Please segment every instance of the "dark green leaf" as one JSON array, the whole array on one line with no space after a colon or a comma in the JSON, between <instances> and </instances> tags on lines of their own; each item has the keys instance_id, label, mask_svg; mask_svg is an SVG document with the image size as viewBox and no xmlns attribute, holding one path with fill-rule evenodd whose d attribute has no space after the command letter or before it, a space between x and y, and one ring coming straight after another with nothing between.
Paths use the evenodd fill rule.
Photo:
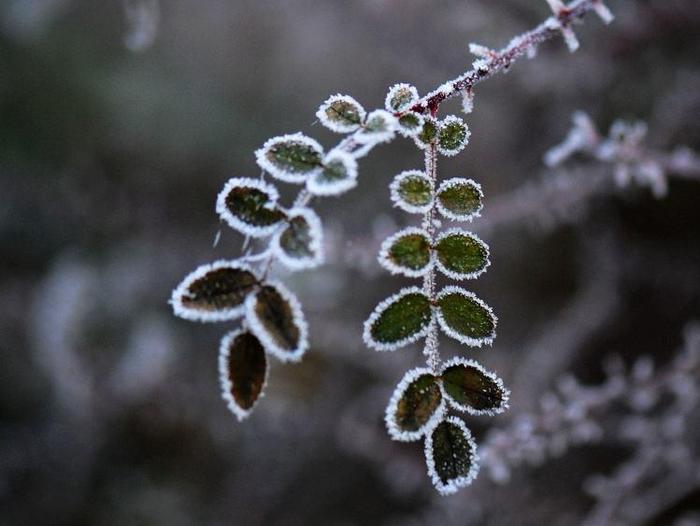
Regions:
<instances>
[{"instance_id":1,"label":"dark green leaf","mask_svg":"<svg viewBox=\"0 0 700 526\"><path fill-rule=\"evenodd\" d=\"M469 179L457 178L453 178L443 182L438 189L437 195L439 211L446 217L450 219L462 221L469 220L478 215L482 207L483 194L479 184Z\"/></svg>"},{"instance_id":2,"label":"dark green leaf","mask_svg":"<svg viewBox=\"0 0 700 526\"><path fill-rule=\"evenodd\" d=\"M381 303L365 323L364 337L367 345L377 350L393 350L424 336L432 319L432 314L429 300L420 289L414 287L405 289Z\"/></svg>"},{"instance_id":3,"label":"dark green leaf","mask_svg":"<svg viewBox=\"0 0 700 526\"><path fill-rule=\"evenodd\" d=\"M467 232L458 230L453 230L447 232L439 237L436 243L435 249L440 270L453 279L472 279L481 274L489 264L489 254L488 247L476 236Z\"/></svg>"},{"instance_id":4,"label":"dark green leaf","mask_svg":"<svg viewBox=\"0 0 700 526\"><path fill-rule=\"evenodd\" d=\"M461 342L471 346L480 346L485 343L490 344L495 336L496 318L489 307L473 294L457 287L449 286L442 290L437 298L439 309L438 321L447 335Z\"/></svg>"},{"instance_id":5,"label":"dark green leaf","mask_svg":"<svg viewBox=\"0 0 700 526\"><path fill-rule=\"evenodd\" d=\"M426 444L426 458L430 475L437 490L444 495L455 493L458 489L471 483L477 472L476 446L468 430L462 421L455 417L449 417L437 425L433 430Z\"/></svg>"},{"instance_id":6,"label":"dark green leaf","mask_svg":"<svg viewBox=\"0 0 700 526\"><path fill-rule=\"evenodd\" d=\"M475 362L461 359L456 359L447 363L441 375L445 391L459 409L468 411L474 414L495 414L502 411L506 407L508 398L508 392L504 387L500 379L493 374L488 372Z\"/></svg>"},{"instance_id":7,"label":"dark green leaf","mask_svg":"<svg viewBox=\"0 0 700 526\"><path fill-rule=\"evenodd\" d=\"M228 403L229 407L240 420L246 417L258 399L263 389L267 373L267 362L264 348L254 335L246 331L236 331L227 335L222 341L219 362L219 369L223 396Z\"/></svg>"},{"instance_id":8,"label":"dark green leaf","mask_svg":"<svg viewBox=\"0 0 700 526\"><path fill-rule=\"evenodd\" d=\"M417 228L408 228L399 232L384 241L380 253L380 261L391 273L401 273L408 276L415 277L423 274L431 261L430 248L430 242L426 232Z\"/></svg>"},{"instance_id":9,"label":"dark green leaf","mask_svg":"<svg viewBox=\"0 0 700 526\"><path fill-rule=\"evenodd\" d=\"M407 373L397 387L387 408L386 421L389 433L394 439L405 441L416 440L424 433L427 426L443 416L444 412L444 406L441 391L436 377L426 369L414 369Z\"/></svg>"}]
</instances>

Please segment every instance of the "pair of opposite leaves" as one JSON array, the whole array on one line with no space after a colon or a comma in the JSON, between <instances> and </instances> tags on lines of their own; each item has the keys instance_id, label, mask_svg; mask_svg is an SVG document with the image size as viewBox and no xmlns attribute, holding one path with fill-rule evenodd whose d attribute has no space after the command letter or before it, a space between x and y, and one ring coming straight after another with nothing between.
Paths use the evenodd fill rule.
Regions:
<instances>
[{"instance_id":1,"label":"pair of opposite leaves","mask_svg":"<svg viewBox=\"0 0 700 526\"><path fill-rule=\"evenodd\" d=\"M484 414L495 415L507 409L509 393L497 376L487 371L476 362L460 358L454 358L444 364L436 374L425 368L419 368L409 371L398 385L387 406L385 420L389 434L397 441L415 441L425 436L425 455L429 473L436 488L441 494L449 494L470 483L478 472L478 459L476 445L464 423L458 417L445 417L448 405L457 410L476 415Z\"/></svg>"},{"instance_id":2,"label":"pair of opposite leaves","mask_svg":"<svg viewBox=\"0 0 700 526\"><path fill-rule=\"evenodd\" d=\"M186 277L174 291L171 302L177 315L190 320L207 322L232 320L244 316L247 328L229 333L222 339L219 362L219 369L223 395L233 413L241 420L247 416L262 392L267 376L266 352L283 361L299 361L308 346L307 336L308 330L300 304L294 295L279 282L262 282L247 265L233 261L218 261L200 267Z\"/></svg>"}]
</instances>

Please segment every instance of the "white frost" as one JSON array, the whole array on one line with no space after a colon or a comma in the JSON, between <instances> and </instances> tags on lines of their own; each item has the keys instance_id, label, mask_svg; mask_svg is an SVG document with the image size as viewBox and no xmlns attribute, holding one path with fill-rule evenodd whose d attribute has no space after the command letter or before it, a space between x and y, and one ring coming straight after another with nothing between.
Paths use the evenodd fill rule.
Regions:
<instances>
[{"instance_id":1,"label":"white frost","mask_svg":"<svg viewBox=\"0 0 700 526\"><path fill-rule=\"evenodd\" d=\"M378 351L394 351L427 335L430 330L434 327L434 317L431 310L431 321L418 331L401 340L389 343L376 341L372 338L371 331L371 327L379 318L388 307L401 298L409 294L419 294L425 296L424 292L421 288L413 286L404 288L397 293L387 298L378 304L368 319L364 322L363 339L366 345L371 348Z\"/></svg>"},{"instance_id":2,"label":"white frost","mask_svg":"<svg viewBox=\"0 0 700 526\"><path fill-rule=\"evenodd\" d=\"M407 277L419 277L423 276L432 270L434 264L432 251L429 247L430 254L428 263L423 267L419 269L412 269L398 265L391 260L390 251L393 245L400 239L409 235L420 235L424 237L429 245L430 243L430 236L424 229L416 227L407 227L397 232L383 241L378 256L378 263L392 274L396 274L403 275Z\"/></svg>"},{"instance_id":3,"label":"white frost","mask_svg":"<svg viewBox=\"0 0 700 526\"><path fill-rule=\"evenodd\" d=\"M255 154L257 163L261 168L269 173L275 178L288 183L302 183L306 181L306 178L312 175L321 169L321 166L312 170L302 172L298 172L282 169L271 162L267 157L267 152L273 147L279 144L287 142L291 142L307 146L316 151L320 157L323 153L323 148L317 141L299 132L296 133L279 136L268 139L260 149L256 150Z\"/></svg>"},{"instance_id":4,"label":"white frost","mask_svg":"<svg viewBox=\"0 0 700 526\"><path fill-rule=\"evenodd\" d=\"M186 307L183 303L183 299L192 283L202 278L210 272L223 268L230 268L248 271L254 274L251 268L247 265L238 261L220 260L209 264L201 265L185 277L181 283L173 290L170 301L175 315L184 319L192 321L209 322L216 322L232 320L242 316L244 312L244 304L231 308L212 311L207 311Z\"/></svg>"},{"instance_id":5,"label":"white frost","mask_svg":"<svg viewBox=\"0 0 700 526\"><path fill-rule=\"evenodd\" d=\"M409 108L418 101L419 95L415 86L405 83L398 83L390 87L385 99L385 109L389 112L403 112ZM390 101L401 91L407 91L410 95L410 99L401 105L393 108Z\"/></svg>"},{"instance_id":6,"label":"white frost","mask_svg":"<svg viewBox=\"0 0 700 526\"><path fill-rule=\"evenodd\" d=\"M432 432L434 428L430 431L426 437L425 444L425 454L428 473L435 487L440 494L444 496L456 493L459 489L468 485L476 478L479 470L479 459L476 444L469 430L461 419L457 417L451 416L443 420L459 427L468 443L471 451L471 461L470 468L467 475L452 479L445 483L443 483L438 474L435 467L435 462L433 454L433 443Z\"/></svg>"},{"instance_id":7,"label":"white frost","mask_svg":"<svg viewBox=\"0 0 700 526\"><path fill-rule=\"evenodd\" d=\"M226 204L226 198L233 189L238 188L250 188L259 190L267 194L269 200L266 208L271 210L276 208L279 197L277 189L272 185L259 180L248 178L230 178L217 196L216 205L216 212L229 226L247 236L258 238L268 236L274 233L279 226L279 223L263 226L252 225L243 221L229 210Z\"/></svg>"},{"instance_id":8,"label":"white frost","mask_svg":"<svg viewBox=\"0 0 700 526\"><path fill-rule=\"evenodd\" d=\"M258 400L264 396L264 390L267 383L269 371L269 367L266 365L265 377L263 382L262 391L252 407L248 409L244 409L237 404L231 393L233 384L229 375L229 369L230 345L238 336L244 332L241 328L227 333L222 339L220 344L218 360L218 371L222 397L226 403L228 408L237 418L239 422L242 421L249 416Z\"/></svg>"},{"instance_id":9,"label":"white frost","mask_svg":"<svg viewBox=\"0 0 700 526\"><path fill-rule=\"evenodd\" d=\"M438 270L448 277L455 280L474 279L478 277L486 271L490 265L490 250L488 245L475 234L460 228L452 228L440 233L435 242L436 247L444 238L457 235L471 239L484 248L486 255L486 263L483 268L473 272L465 273L456 272L446 268L441 261L437 252L434 258L435 264Z\"/></svg>"},{"instance_id":10,"label":"white frost","mask_svg":"<svg viewBox=\"0 0 700 526\"><path fill-rule=\"evenodd\" d=\"M366 145L375 145L381 143L388 142L393 139L397 125L397 120L394 115L384 110L379 109L371 112L367 117L364 127L355 134L355 139L358 143ZM377 130L372 130L366 127L378 121L381 121L381 128Z\"/></svg>"},{"instance_id":11,"label":"white frost","mask_svg":"<svg viewBox=\"0 0 700 526\"><path fill-rule=\"evenodd\" d=\"M346 174L345 178L333 181L324 180L322 171L317 172L307 179L307 189L312 195L324 196L339 195L353 188L357 185L358 165L354 156L347 152L338 149L334 149L327 154L322 161L324 165L340 162L344 167Z\"/></svg>"},{"instance_id":12,"label":"white frost","mask_svg":"<svg viewBox=\"0 0 700 526\"><path fill-rule=\"evenodd\" d=\"M301 305L295 295L281 283L276 281L269 281L264 284L275 288L282 298L289 304L292 314L293 322L297 327L299 331L299 340L295 349L289 350L283 348L279 345L266 329L262 322L258 319L255 308L257 293L249 295L245 303L245 318L251 331L260 341L267 352L273 355L283 362L299 362L308 347L308 326L302 310Z\"/></svg>"},{"instance_id":13,"label":"white frost","mask_svg":"<svg viewBox=\"0 0 700 526\"><path fill-rule=\"evenodd\" d=\"M478 218L483 207L483 199L484 195L480 184L471 179L459 178L450 178L441 183L437 191L437 195L453 187L467 185L473 188L478 192L480 199L480 204L477 210L469 214L457 214L445 208L438 197L437 200L436 206L441 215L448 219L456 221L467 221L471 222L474 218Z\"/></svg>"},{"instance_id":14,"label":"white frost","mask_svg":"<svg viewBox=\"0 0 700 526\"><path fill-rule=\"evenodd\" d=\"M453 294L458 294L472 300L485 310L493 322L494 328L490 335L480 338L474 338L463 334L457 331L448 325L442 314L442 310L439 307L435 309L438 323L441 328L446 335L466 345L473 347L480 347L483 345L491 345L495 337L495 330L497 322L497 318L492 309L482 300L473 293L456 286L447 286L438 293L436 299L438 301L445 296Z\"/></svg>"},{"instance_id":15,"label":"white frost","mask_svg":"<svg viewBox=\"0 0 700 526\"><path fill-rule=\"evenodd\" d=\"M353 132L359 129L366 116L366 111L362 105L352 97L347 95L336 94L330 97L325 101L321 105L316 113L316 116L323 126L337 133L348 133ZM350 105L354 106L359 115L360 123L356 124L348 124L332 120L328 116L326 112L329 107L334 103L340 101L344 102Z\"/></svg>"},{"instance_id":16,"label":"white frost","mask_svg":"<svg viewBox=\"0 0 700 526\"><path fill-rule=\"evenodd\" d=\"M440 372L441 376L448 368L456 365L460 365L476 369L485 376L494 381L498 388L502 394L502 402L500 406L492 409L477 410L472 407L461 404L452 398L446 391L442 385L443 391L443 395L451 406L460 411L466 412L472 415L483 415L494 416L503 412L509 408L510 391L504 386L503 382L497 375L492 372L488 371L476 361L459 357L454 357L443 364Z\"/></svg>"},{"instance_id":17,"label":"white frost","mask_svg":"<svg viewBox=\"0 0 700 526\"><path fill-rule=\"evenodd\" d=\"M385 422L389 435L395 440L405 442L415 441L419 439L429 430L433 429L443 418L446 412L446 406L444 394L441 389L442 397L440 403L426 423L422 427L415 431L406 431L401 429L396 421L395 416L398 408L398 404L402 397L405 391L414 380L423 375L429 375L435 377L429 368L415 368L408 371L397 386L394 391L387 406L385 413ZM435 383L439 385L437 377Z\"/></svg>"},{"instance_id":18,"label":"white frost","mask_svg":"<svg viewBox=\"0 0 700 526\"><path fill-rule=\"evenodd\" d=\"M309 226L309 237L310 235L309 249L312 255L308 257L297 257L285 251L281 244L281 238L284 233L291 225L279 229L272 240L272 249L274 254L281 263L291 270L298 270L314 268L322 264L324 260L323 239L323 232L321 220L318 216L312 209L305 207L297 207L287 211L288 217L290 222L297 217L302 217Z\"/></svg>"},{"instance_id":19,"label":"white frost","mask_svg":"<svg viewBox=\"0 0 700 526\"><path fill-rule=\"evenodd\" d=\"M454 149L448 149L441 146L439 139L439 133L438 135L437 150L442 154L446 156L455 156L465 148L469 141L471 133L466 123L460 118L454 115L450 115L445 117L440 124L440 129L443 129L452 124L456 123L465 129L465 136L462 142Z\"/></svg>"},{"instance_id":20,"label":"white frost","mask_svg":"<svg viewBox=\"0 0 700 526\"><path fill-rule=\"evenodd\" d=\"M431 184L430 181L424 172L417 170L409 170L399 173L390 184L390 191L391 199L395 206L409 213L422 214L426 213L432 206L432 199L425 205L419 206L411 204L405 201L400 194L400 186L406 179L418 177L422 178L426 183L429 188Z\"/></svg>"}]
</instances>

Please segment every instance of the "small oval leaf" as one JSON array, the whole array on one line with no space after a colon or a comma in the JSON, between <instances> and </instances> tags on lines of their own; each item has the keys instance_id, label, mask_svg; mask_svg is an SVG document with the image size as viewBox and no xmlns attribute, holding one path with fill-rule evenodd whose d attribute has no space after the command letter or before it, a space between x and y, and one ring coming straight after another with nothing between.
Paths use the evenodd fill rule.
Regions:
<instances>
[{"instance_id":1,"label":"small oval leaf","mask_svg":"<svg viewBox=\"0 0 700 526\"><path fill-rule=\"evenodd\" d=\"M280 180L291 183L304 183L307 177L321 170L322 166L323 149L318 142L300 133L271 138L263 146L255 152L258 165L263 169L267 171L274 177Z\"/></svg>"},{"instance_id":2,"label":"small oval leaf","mask_svg":"<svg viewBox=\"0 0 700 526\"><path fill-rule=\"evenodd\" d=\"M432 322L432 309L428 298L419 287L410 287L404 289L380 303L365 323L363 336L366 344L371 348L380 351L393 351L426 335Z\"/></svg>"},{"instance_id":3,"label":"small oval leaf","mask_svg":"<svg viewBox=\"0 0 700 526\"><path fill-rule=\"evenodd\" d=\"M461 118L452 115L447 117L440 123L438 133L437 148L439 152L446 156L453 156L462 151L467 144L470 136L470 132L467 126Z\"/></svg>"},{"instance_id":4,"label":"small oval leaf","mask_svg":"<svg viewBox=\"0 0 700 526\"><path fill-rule=\"evenodd\" d=\"M394 136L394 131L396 124L396 118L390 113L384 110L375 110L368 115L365 124L355 135L355 139L362 144L376 144L390 141Z\"/></svg>"},{"instance_id":5,"label":"small oval leaf","mask_svg":"<svg viewBox=\"0 0 700 526\"><path fill-rule=\"evenodd\" d=\"M453 178L444 181L439 187L437 193L437 207L440 213L446 218L457 221L471 221L474 217L479 217L482 207L483 193L480 185L471 179L457 178Z\"/></svg>"},{"instance_id":6,"label":"small oval leaf","mask_svg":"<svg viewBox=\"0 0 700 526\"><path fill-rule=\"evenodd\" d=\"M425 117L424 120L423 125L419 133L414 138L416 144L419 148L424 149L438 138L439 127L438 123L433 117Z\"/></svg>"},{"instance_id":7,"label":"small oval leaf","mask_svg":"<svg viewBox=\"0 0 700 526\"><path fill-rule=\"evenodd\" d=\"M474 234L460 229L451 229L439 235L435 243L436 262L438 269L447 276L455 280L466 279L474 279L483 273L490 264L488 246Z\"/></svg>"},{"instance_id":8,"label":"small oval leaf","mask_svg":"<svg viewBox=\"0 0 700 526\"><path fill-rule=\"evenodd\" d=\"M426 430L432 428L444 415L446 408L438 380L428 369L418 368L407 372L395 390L386 409L385 422L389 433L392 438L399 441L415 441L425 434Z\"/></svg>"},{"instance_id":9,"label":"small oval leaf","mask_svg":"<svg viewBox=\"0 0 700 526\"><path fill-rule=\"evenodd\" d=\"M432 200L431 183L425 173L417 170L409 170L400 173L395 177L390 186L391 198L395 205L407 212L423 214L429 210L432 205Z\"/></svg>"},{"instance_id":10,"label":"small oval leaf","mask_svg":"<svg viewBox=\"0 0 700 526\"><path fill-rule=\"evenodd\" d=\"M322 104L316 114L322 124L332 131L339 133L349 133L355 131L360 127L366 116L366 112L360 103L350 96L337 94L330 97Z\"/></svg>"},{"instance_id":11,"label":"small oval leaf","mask_svg":"<svg viewBox=\"0 0 700 526\"><path fill-rule=\"evenodd\" d=\"M314 195L324 196L341 194L355 187L357 183L358 168L356 159L349 153L339 150L332 150L323 160L323 169L307 179L307 190Z\"/></svg>"},{"instance_id":12,"label":"small oval leaf","mask_svg":"<svg viewBox=\"0 0 700 526\"><path fill-rule=\"evenodd\" d=\"M418 101L419 97L417 90L414 86L406 83L398 83L389 88L385 101L385 107L387 111L394 113L402 112L408 109Z\"/></svg>"},{"instance_id":13,"label":"small oval leaf","mask_svg":"<svg viewBox=\"0 0 700 526\"><path fill-rule=\"evenodd\" d=\"M398 232L384 241L381 247L378 259L381 265L393 274L400 274L410 277L417 277L425 274L431 267L430 239L427 232L419 228L409 227Z\"/></svg>"},{"instance_id":14,"label":"small oval leaf","mask_svg":"<svg viewBox=\"0 0 700 526\"><path fill-rule=\"evenodd\" d=\"M222 396L227 403L228 407L240 422L248 416L262 393L266 382L268 367L264 348L257 338L251 333L246 331L236 330L226 335L221 342L219 356L219 373Z\"/></svg>"},{"instance_id":15,"label":"small oval leaf","mask_svg":"<svg viewBox=\"0 0 700 526\"><path fill-rule=\"evenodd\" d=\"M258 279L248 266L238 262L221 260L210 264L202 265L188 275L173 291L171 301L174 313L178 316L189 320L207 322L225 321L237 318L243 314L243 305L246 298L258 284Z\"/></svg>"},{"instance_id":16,"label":"small oval leaf","mask_svg":"<svg viewBox=\"0 0 700 526\"><path fill-rule=\"evenodd\" d=\"M299 207L288 211L289 218L287 226L279 231L274 239L273 244L277 257L284 265L293 270L316 267L323 262L322 226L319 218L315 212L309 208Z\"/></svg>"},{"instance_id":17,"label":"small oval leaf","mask_svg":"<svg viewBox=\"0 0 700 526\"><path fill-rule=\"evenodd\" d=\"M455 286L447 286L437 295L437 318L441 327L446 334L460 342L470 346L480 347L484 344L491 344L495 336L497 320L490 307L472 293Z\"/></svg>"},{"instance_id":18,"label":"small oval leaf","mask_svg":"<svg viewBox=\"0 0 700 526\"><path fill-rule=\"evenodd\" d=\"M475 361L456 358L445 363L442 369L441 378L444 391L448 400L456 409L476 415L493 415L503 412L508 406L509 392L504 386L502 381L494 374L487 371Z\"/></svg>"},{"instance_id":19,"label":"small oval leaf","mask_svg":"<svg viewBox=\"0 0 700 526\"><path fill-rule=\"evenodd\" d=\"M277 205L278 193L275 187L262 181L246 178L231 178L217 196L216 210L220 217L232 228L248 236L255 237L263 237L273 233L285 218L285 214Z\"/></svg>"},{"instance_id":20,"label":"small oval leaf","mask_svg":"<svg viewBox=\"0 0 700 526\"><path fill-rule=\"evenodd\" d=\"M401 135L405 137L414 137L422 131L425 119L421 114L409 111L402 115L398 119L398 130Z\"/></svg>"},{"instance_id":21,"label":"small oval leaf","mask_svg":"<svg viewBox=\"0 0 700 526\"><path fill-rule=\"evenodd\" d=\"M246 320L251 330L258 338L267 352L271 353L282 361L298 361L306 350L308 345L307 338L307 325L300 304L294 295L279 282L265 284L247 298L245 305Z\"/></svg>"},{"instance_id":22,"label":"small oval leaf","mask_svg":"<svg viewBox=\"0 0 700 526\"><path fill-rule=\"evenodd\" d=\"M433 428L432 432L428 434L425 444L425 453L428 472L435 487L440 494L447 495L455 493L462 487L469 485L474 479L478 472L478 459L476 445L469 431L462 420L456 417L448 417Z\"/></svg>"}]
</instances>

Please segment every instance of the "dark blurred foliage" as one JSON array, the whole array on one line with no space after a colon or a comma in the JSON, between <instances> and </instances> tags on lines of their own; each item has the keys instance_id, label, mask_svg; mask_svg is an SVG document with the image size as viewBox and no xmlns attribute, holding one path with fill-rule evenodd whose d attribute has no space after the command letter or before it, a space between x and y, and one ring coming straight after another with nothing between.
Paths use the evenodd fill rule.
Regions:
<instances>
[{"instance_id":1,"label":"dark blurred foliage","mask_svg":"<svg viewBox=\"0 0 700 526\"><path fill-rule=\"evenodd\" d=\"M248 422L238 424L220 399L216 367L218 340L227 327L196 325L173 318L167 303L171 288L197 264L239 254L243 239L226 229L218 246L211 246L220 226L214 212L215 195L230 175L258 177L253 151L270 136L301 130L330 147L338 138L314 123L314 111L329 94L348 93L370 108L382 106L386 87L398 81L413 82L423 93L469 68L468 42L499 47L549 14L546 2L469 0L241 1L145 0L141 16L126 17L132 2L71 0L5 0L0 6L0 357L0 524L402 524L411 523L578 524L594 503L581 488L588 474L609 473L627 452L614 443L576 448L538 468L519 468L508 485L496 486L484 475L454 497L438 498L425 475L421 446L391 443L381 422L390 391L405 371L423 361L418 346L377 356L361 344L361 323L379 300L411 281L382 274L374 256L383 237L413 219L390 207L388 183L398 171L422 166L422 157L407 140L379 148L360 163L360 186L349 194L317 202L329 244L329 264L319 270L283 277L299 295L311 327L311 350L300 365L273 366L266 395ZM499 372L513 390L511 411L494 419L468 418L477 439L537 406L539 398L566 372L592 383L601 382L603 358L617 352L628 364L644 354L665 365L681 344L683 327L700 316L700 183L672 178L667 198L656 200L643 188L612 189L581 200L565 214L503 224L482 234L491 247L493 265L473 287L499 314L499 335L492 349L466 351L444 340L443 353L467 352ZM608 28L592 17L577 31L582 48L571 56L561 41L546 44L535 57L476 87L475 112L466 117L473 135L465 154L439 162L442 177L464 175L480 181L486 194L484 220L489 221L489 203L542 176L542 154L568 131L571 112L585 109L604 130L617 118L646 120L652 146L669 150L680 144L700 150L700 4L695 0L610 1L618 19ZM700 505L699 481L654 512L651 524L670 524ZM456 101L442 111L458 112Z\"/></svg>"}]
</instances>

